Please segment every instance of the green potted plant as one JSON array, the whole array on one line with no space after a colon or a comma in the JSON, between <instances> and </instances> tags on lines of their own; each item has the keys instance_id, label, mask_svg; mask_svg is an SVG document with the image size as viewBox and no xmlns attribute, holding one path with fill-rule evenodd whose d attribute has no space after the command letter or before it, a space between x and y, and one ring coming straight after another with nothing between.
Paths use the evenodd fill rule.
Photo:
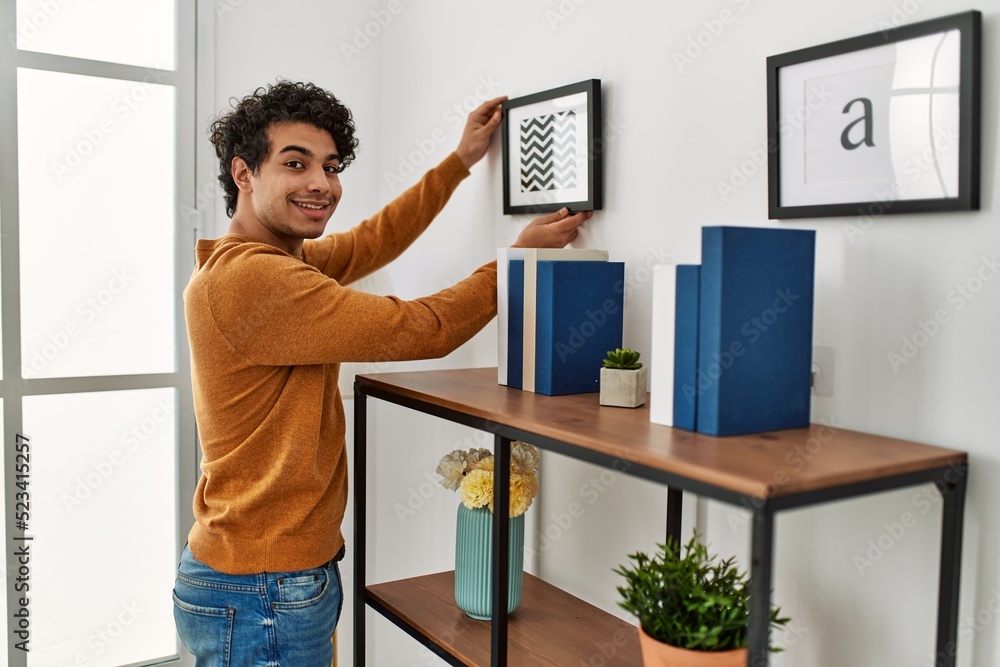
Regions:
<instances>
[{"instance_id":1,"label":"green potted plant","mask_svg":"<svg viewBox=\"0 0 1000 667\"><path fill-rule=\"evenodd\" d=\"M608 352L601 369L600 382L600 405L633 408L641 406L645 403L648 371L639 361L640 353L627 348L619 348Z\"/></svg>"},{"instance_id":2,"label":"green potted plant","mask_svg":"<svg viewBox=\"0 0 1000 667\"><path fill-rule=\"evenodd\" d=\"M683 548L673 539L658 545L660 551L652 556L639 552L629 556L630 563L613 570L625 578L625 585L616 587L622 599L618 604L638 618L643 661L646 667L744 667L747 663L747 621L749 613L750 581L746 573L738 570L734 558L723 560L713 553L694 535ZM779 608L771 607L770 622L772 627L786 625L790 619L781 617Z\"/></svg>"}]
</instances>

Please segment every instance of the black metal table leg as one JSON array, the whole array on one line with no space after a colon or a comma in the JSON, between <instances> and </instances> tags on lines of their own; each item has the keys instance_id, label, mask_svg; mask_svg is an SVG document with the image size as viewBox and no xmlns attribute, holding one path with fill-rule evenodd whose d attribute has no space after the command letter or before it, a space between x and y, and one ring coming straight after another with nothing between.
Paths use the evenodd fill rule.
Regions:
<instances>
[{"instance_id":1,"label":"black metal table leg","mask_svg":"<svg viewBox=\"0 0 1000 667\"><path fill-rule=\"evenodd\" d=\"M495 438L494 470L493 552L492 557L492 596L493 604L492 627L492 666L497 667L505 667L507 663L508 595L509 565L509 524L510 467L511 440L498 435Z\"/></svg>"},{"instance_id":2,"label":"black metal table leg","mask_svg":"<svg viewBox=\"0 0 1000 667\"><path fill-rule=\"evenodd\" d=\"M944 480L935 484L943 496L943 507L936 651L935 667L955 667L958 647L958 625L961 561L965 498L966 494L968 467L964 464L949 469L944 476Z\"/></svg>"},{"instance_id":3,"label":"black metal table leg","mask_svg":"<svg viewBox=\"0 0 1000 667\"><path fill-rule=\"evenodd\" d=\"M666 532L668 541L672 538L675 544L680 545L683 502L683 491L672 487L668 487L667 492L667 519Z\"/></svg>"},{"instance_id":4,"label":"black metal table leg","mask_svg":"<svg viewBox=\"0 0 1000 667\"><path fill-rule=\"evenodd\" d=\"M354 408L354 542L351 550L354 555L354 634L353 638L354 662L355 667L363 667L365 663L365 652L366 574L365 570L366 558L366 459L367 433L366 396L356 385L355 389Z\"/></svg>"},{"instance_id":5,"label":"black metal table leg","mask_svg":"<svg viewBox=\"0 0 1000 667\"><path fill-rule=\"evenodd\" d=\"M764 667L768 666L773 553L773 512L769 504L765 503L760 507L754 509L753 518L751 554L751 575L748 632L748 667Z\"/></svg>"}]
</instances>

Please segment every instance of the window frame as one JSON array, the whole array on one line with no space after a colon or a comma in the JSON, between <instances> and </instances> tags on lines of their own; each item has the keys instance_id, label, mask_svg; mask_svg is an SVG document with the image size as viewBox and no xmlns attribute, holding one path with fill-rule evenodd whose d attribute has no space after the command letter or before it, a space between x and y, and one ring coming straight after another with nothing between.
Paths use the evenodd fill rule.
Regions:
<instances>
[{"instance_id":1,"label":"window frame","mask_svg":"<svg viewBox=\"0 0 1000 667\"><path fill-rule=\"evenodd\" d=\"M27 396L170 387L177 391L176 494L175 558L178 562L193 518L191 503L199 473L198 448L191 387L190 360L181 296L193 269L194 245L213 215L213 207L198 206L196 184L214 181L212 166L206 159L197 160L197 118L203 117L198 103L207 100L196 93L211 91L211 80L195 79L199 52L211 55L211 37L214 20L214 4L195 0L175 0L176 40L176 71L162 70L20 50L16 49L17 11L14 1L0 5L0 34L8 37L0 48L0 190L0 325L3 378L0 382L0 398L3 402L3 434L5 471L15 471L16 434L28 435L23 432L22 400ZM141 82L154 75L157 82L176 88L176 206L174 260L175 371L170 373L84 377L23 379L21 375L18 137L17 71L23 68ZM15 526L14 505L16 488L12 474L4 475L5 551L21 533ZM16 648L15 628L7 621L7 664L13 667L27 667L27 653ZM15 590L16 578L8 560L4 613L17 608L18 599L26 594ZM162 656L140 664L190 662L177 640L175 656Z\"/></svg>"}]
</instances>

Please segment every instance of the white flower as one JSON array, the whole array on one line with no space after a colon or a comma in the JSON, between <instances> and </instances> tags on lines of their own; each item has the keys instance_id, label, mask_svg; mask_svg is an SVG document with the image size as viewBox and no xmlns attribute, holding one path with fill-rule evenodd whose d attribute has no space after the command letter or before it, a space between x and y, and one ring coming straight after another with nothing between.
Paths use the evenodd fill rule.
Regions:
<instances>
[{"instance_id":1,"label":"white flower","mask_svg":"<svg viewBox=\"0 0 1000 667\"><path fill-rule=\"evenodd\" d=\"M437 467L436 471L442 478L440 481L441 485L450 490L454 491L458 489L466 472L467 466L465 452L458 450L448 454L442 458Z\"/></svg>"},{"instance_id":2,"label":"white flower","mask_svg":"<svg viewBox=\"0 0 1000 667\"><path fill-rule=\"evenodd\" d=\"M467 451L466 454L468 467L466 471L467 472L477 467L480 462L485 459L493 456L492 452L488 449L482 448L474 448Z\"/></svg>"},{"instance_id":3,"label":"white flower","mask_svg":"<svg viewBox=\"0 0 1000 667\"><path fill-rule=\"evenodd\" d=\"M534 446L518 441L513 444L511 452L511 460L513 468L517 471L523 473L533 473L538 469L540 462L540 457L537 450Z\"/></svg>"}]
</instances>

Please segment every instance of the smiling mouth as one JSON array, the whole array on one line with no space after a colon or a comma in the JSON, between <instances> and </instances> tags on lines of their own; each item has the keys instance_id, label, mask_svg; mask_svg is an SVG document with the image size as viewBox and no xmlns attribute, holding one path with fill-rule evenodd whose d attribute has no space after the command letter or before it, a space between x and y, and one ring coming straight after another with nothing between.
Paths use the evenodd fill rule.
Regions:
<instances>
[{"instance_id":1,"label":"smiling mouth","mask_svg":"<svg viewBox=\"0 0 1000 667\"><path fill-rule=\"evenodd\" d=\"M292 203L301 208L312 210L322 210L328 207L330 204L317 204L293 201Z\"/></svg>"}]
</instances>

